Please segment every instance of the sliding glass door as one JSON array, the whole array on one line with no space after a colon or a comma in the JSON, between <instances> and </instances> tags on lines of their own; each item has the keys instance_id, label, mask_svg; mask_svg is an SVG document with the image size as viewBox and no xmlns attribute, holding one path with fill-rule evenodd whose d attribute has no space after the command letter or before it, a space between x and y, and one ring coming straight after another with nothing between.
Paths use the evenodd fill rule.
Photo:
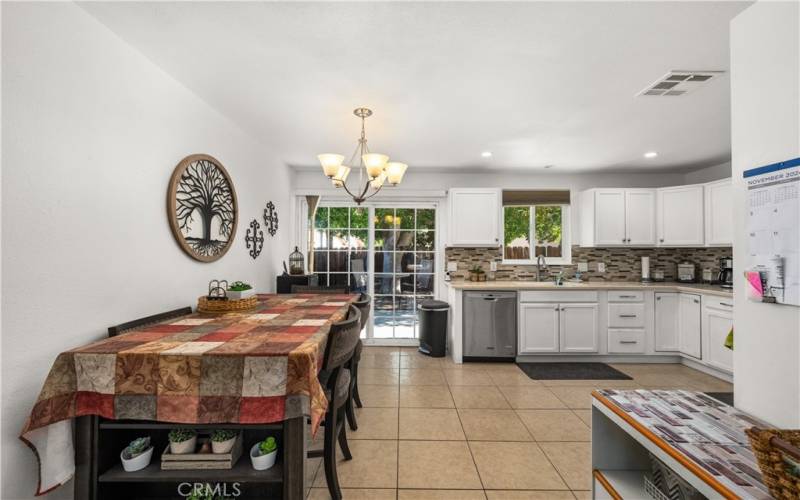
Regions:
<instances>
[{"instance_id":1,"label":"sliding glass door","mask_svg":"<svg viewBox=\"0 0 800 500\"><path fill-rule=\"evenodd\" d=\"M373 296L373 321L366 336L384 339L418 338L417 304L423 299L433 298L435 292L436 232L436 206L422 204L389 206L381 205L358 207L332 204L318 207L315 223L315 273L319 275L320 284L329 286L346 285L355 291L364 291Z\"/></svg>"}]
</instances>

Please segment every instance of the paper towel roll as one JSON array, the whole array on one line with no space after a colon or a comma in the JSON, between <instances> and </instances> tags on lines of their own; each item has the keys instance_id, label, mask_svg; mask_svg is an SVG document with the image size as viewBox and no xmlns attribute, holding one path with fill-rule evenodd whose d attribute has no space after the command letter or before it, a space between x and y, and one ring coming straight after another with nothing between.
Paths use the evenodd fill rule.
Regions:
<instances>
[{"instance_id":1,"label":"paper towel roll","mask_svg":"<svg viewBox=\"0 0 800 500\"><path fill-rule=\"evenodd\" d=\"M649 257L645 256L641 258L642 280L650 280L650 264Z\"/></svg>"}]
</instances>

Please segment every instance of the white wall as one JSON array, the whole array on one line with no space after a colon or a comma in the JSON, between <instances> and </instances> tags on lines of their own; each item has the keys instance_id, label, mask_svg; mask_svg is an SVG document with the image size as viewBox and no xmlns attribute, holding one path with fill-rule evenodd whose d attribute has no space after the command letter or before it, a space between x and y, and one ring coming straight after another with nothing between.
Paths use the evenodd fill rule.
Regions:
<instances>
[{"instance_id":1,"label":"white wall","mask_svg":"<svg viewBox=\"0 0 800 500\"><path fill-rule=\"evenodd\" d=\"M743 170L800 156L800 23L800 4L793 2L776 2L762 1L751 6L731 22L732 144L733 195L735 228L733 253L735 262L744 263L747 254L746 189L742 176ZM736 406L754 414L779 427L800 428L800 308L749 302L745 297L745 281L738 274L735 283L735 324L734 379Z\"/></svg>"},{"instance_id":2,"label":"white wall","mask_svg":"<svg viewBox=\"0 0 800 500\"><path fill-rule=\"evenodd\" d=\"M109 325L185 305L194 305L212 278L253 280L259 290L271 290L280 262L289 252L287 217L276 238L267 237L263 253L255 262L248 256L243 239L249 221L260 217L267 200L274 200L280 214L289 214L290 173L264 146L210 107L73 3L2 3L2 165L2 312L2 499L31 498L35 490L37 468L33 453L16 439L57 353L103 337ZM196 263L181 251L170 232L165 209L166 190L173 168L186 154L211 153L227 167L239 196L239 225L232 248L221 260L211 264ZM72 483L53 492L48 498L72 498Z\"/></svg>"},{"instance_id":3,"label":"white wall","mask_svg":"<svg viewBox=\"0 0 800 500\"><path fill-rule=\"evenodd\" d=\"M731 177L731 163L729 162L724 163L692 171L685 174L684 179L685 184L693 184L704 183Z\"/></svg>"}]
</instances>

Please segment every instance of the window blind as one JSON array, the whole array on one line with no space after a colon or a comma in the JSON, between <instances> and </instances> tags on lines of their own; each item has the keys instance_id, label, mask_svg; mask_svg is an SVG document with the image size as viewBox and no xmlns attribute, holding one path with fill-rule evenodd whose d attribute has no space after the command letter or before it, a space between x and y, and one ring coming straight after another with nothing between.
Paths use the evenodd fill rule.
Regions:
<instances>
[{"instance_id":1,"label":"window blind","mask_svg":"<svg viewBox=\"0 0 800 500\"><path fill-rule=\"evenodd\" d=\"M502 194L503 198L503 205L540 205L544 204L555 205L570 205L570 190L504 190Z\"/></svg>"}]
</instances>

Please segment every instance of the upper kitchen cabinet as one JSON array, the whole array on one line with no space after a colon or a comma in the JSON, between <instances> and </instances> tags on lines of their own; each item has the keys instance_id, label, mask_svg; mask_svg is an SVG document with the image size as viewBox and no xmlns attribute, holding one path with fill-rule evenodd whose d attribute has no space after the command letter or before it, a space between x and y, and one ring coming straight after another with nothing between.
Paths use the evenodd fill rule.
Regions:
<instances>
[{"instance_id":1,"label":"upper kitchen cabinet","mask_svg":"<svg viewBox=\"0 0 800 500\"><path fill-rule=\"evenodd\" d=\"M702 246L704 242L704 185L691 185L657 189L657 223L658 245L663 246Z\"/></svg>"},{"instance_id":2,"label":"upper kitchen cabinet","mask_svg":"<svg viewBox=\"0 0 800 500\"><path fill-rule=\"evenodd\" d=\"M603 246L652 246L656 244L655 217L655 190L645 189L592 189L581 193L581 245L586 247Z\"/></svg>"},{"instance_id":3,"label":"upper kitchen cabinet","mask_svg":"<svg viewBox=\"0 0 800 500\"><path fill-rule=\"evenodd\" d=\"M499 189L479 188L454 188L449 190L449 209L448 246L457 247L495 247L500 246L500 218L502 211L501 193Z\"/></svg>"},{"instance_id":4,"label":"upper kitchen cabinet","mask_svg":"<svg viewBox=\"0 0 800 500\"><path fill-rule=\"evenodd\" d=\"M733 234L733 223L731 195L732 187L730 178L706 184L704 188L705 204L705 242L707 246L732 246Z\"/></svg>"}]
</instances>

